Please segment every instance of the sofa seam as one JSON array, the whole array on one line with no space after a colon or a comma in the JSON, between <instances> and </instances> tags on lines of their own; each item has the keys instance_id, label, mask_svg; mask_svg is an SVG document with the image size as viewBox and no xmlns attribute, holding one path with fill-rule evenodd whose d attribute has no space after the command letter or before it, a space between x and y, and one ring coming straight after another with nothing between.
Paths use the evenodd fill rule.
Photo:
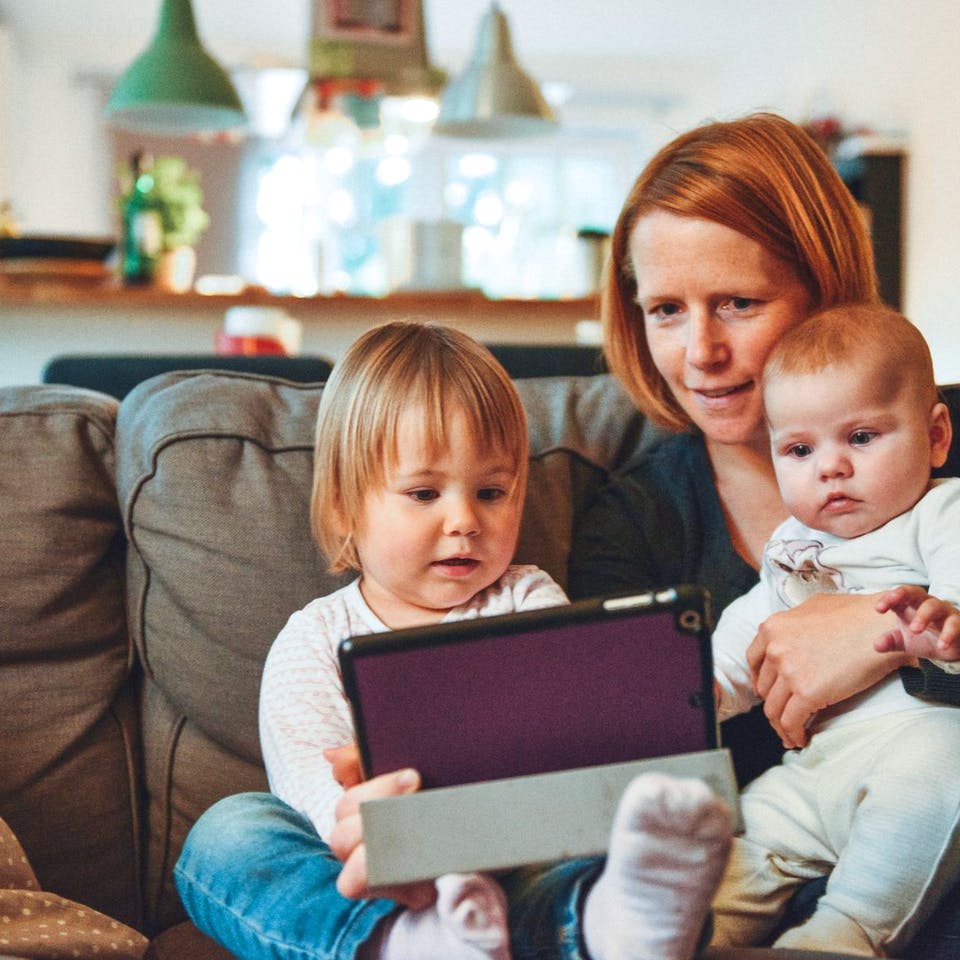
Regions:
<instances>
[{"instance_id":1,"label":"sofa seam","mask_svg":"<svg viewBox=\"0 0 960 960\"><path fill-rule=\"evenodd\" d=\"M174 723L167 743L163 766L163 817L161 835L163 839L162 852L151 907L151 913L159 913L159 908L163 898L165 880L168 874L171 842L173 778L174 759L187 717L179 713ZM150 916L150 927L158 920L158 916Z\"/></svg>"}]
</instances>

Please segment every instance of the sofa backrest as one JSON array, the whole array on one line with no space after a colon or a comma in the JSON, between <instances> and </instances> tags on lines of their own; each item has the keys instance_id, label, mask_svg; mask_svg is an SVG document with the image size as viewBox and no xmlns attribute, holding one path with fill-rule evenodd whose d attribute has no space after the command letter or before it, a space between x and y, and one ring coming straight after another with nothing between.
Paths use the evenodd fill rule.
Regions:
<instances>
[{"instance_id":1,"label":"sofa backrest","mask_svg":"<svg viewBox=\"0 0 960 960\"><path fill-rule=\"evenodd\" d=\"M266 788L258 741L257 706L261 668L270 644L292 611L345 583L349 576L332 576L312 540L308 524L314 424L322 387L227 373L171 374L141 384L122 403L117 427L118 495L128 540L128 624L143 667L143 739L147 794L147 907L150 926L161 929L183 916L169 876L189 827L209 805L228 793ZM528 496L517 560L538 563L564 584L573 516L610 471L650 438L620 385L606 375L518 381L528 414L532 449Z\"/></svg>"},{"instance_id":2,"label":"sofa backrest","mask_svg":"<svg viewBox=\"0 0 960 960\"><path fill-rule=\"evenodd\" d=\"M20 839L42 887L137 926L141 913L137 802L138 722L129 679L132 657L124 613L124 542L114 487L116 400L86 390L48 386L26 386L0 389L0 812Z\"/></svg>"}]
</instances>

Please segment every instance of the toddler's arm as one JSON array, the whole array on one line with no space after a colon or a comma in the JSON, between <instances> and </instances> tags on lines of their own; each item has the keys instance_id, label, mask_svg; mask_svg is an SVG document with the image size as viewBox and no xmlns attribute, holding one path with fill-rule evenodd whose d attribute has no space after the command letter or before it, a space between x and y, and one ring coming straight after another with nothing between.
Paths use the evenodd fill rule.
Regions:
<instances>
[{"instance_id":1,"label":"toddler's arm","mask_svg":"<svg viewBox=\"0 0 960 960\"><path fill-rule=\"evenodd\" d=\"M898 618L897 625L877 638L874 645L878 652L904 651L914 656L941 662L941 666L950 672L960 672L960 636L960 611L954 605L931 595L921 586L904 585L883 593L876 604L876 610L881 613L892 611Z\"/></svg>"}]
</instances>

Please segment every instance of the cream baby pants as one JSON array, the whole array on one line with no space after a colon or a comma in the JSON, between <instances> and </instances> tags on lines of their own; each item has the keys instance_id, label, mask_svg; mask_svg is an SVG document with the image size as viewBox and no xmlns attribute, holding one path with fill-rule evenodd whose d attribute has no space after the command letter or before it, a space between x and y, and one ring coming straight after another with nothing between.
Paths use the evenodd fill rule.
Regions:
<instances>
[{"instance_id":1,"label":"cream baby pants","mask_svg":"<svg viewBox=\"0 0 960 960\"><path fill-rule=\"evenodd\" d=\"M827 888L810 920L780 935L774 945L799 949L826 949L873 956L893 955L906 944L960 873L960 760L960 709L927 706L854 721L817 733L806 748L789 752L781 765L766 772L745 789L741 799L746 832L734 842L730 861L714 904L714 946L764 944L775 929L790 896L804 880L829 874Z\"/></svg>"}]
</instances>

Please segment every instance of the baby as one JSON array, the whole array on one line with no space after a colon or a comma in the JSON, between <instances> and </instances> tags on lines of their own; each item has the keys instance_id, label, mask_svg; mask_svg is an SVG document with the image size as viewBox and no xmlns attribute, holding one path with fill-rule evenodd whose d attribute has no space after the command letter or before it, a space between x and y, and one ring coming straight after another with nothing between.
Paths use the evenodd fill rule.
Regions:
<instances>
[{"instance_id":1,"label":"baby","mask_svg":"<svg viewBox=\"0 0 960 960\"><path fill-rule=\"evenodd\" d=\"M944 465L953 435L948 410L938 398L929 350L919 331L898 313L880 306L860 305L827 309L789 331L772 351L764 370L763 390L774 467L783 500L793 515L775 531L766 547L759 585L724 610L714 635L715 679L721 720L757 703L745 652L763 620L817 592L882 592L877 609L898 611L900 624L877 643L884 649L913 644L921 654L951 655L956 647L960 592L960 479L931 480L931 468ZM901 948L956 878L960 865L954 855L960 818L960 766L949 762L960 732L960 710L917 703L894 676L817 716L811 727L812 740L748 786L742 796L745 836L734 841L729 868L715 901L715 944L759 944L773 932L792 892L808 878L829 874L827 889L810 919L777 939L777 946L888 955Z\"/></svg>"}]
</instances>

